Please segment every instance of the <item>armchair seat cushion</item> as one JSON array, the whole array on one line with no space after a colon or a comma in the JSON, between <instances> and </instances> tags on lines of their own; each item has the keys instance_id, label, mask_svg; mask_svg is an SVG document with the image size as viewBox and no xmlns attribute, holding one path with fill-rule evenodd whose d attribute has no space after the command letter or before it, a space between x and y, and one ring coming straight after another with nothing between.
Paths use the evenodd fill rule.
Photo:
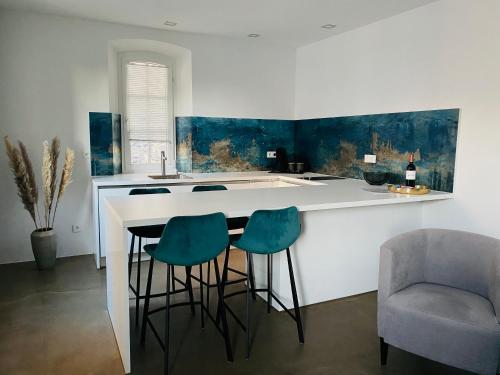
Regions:
<instances>
[{"instance_id":1,"label":"armchair seat cushion","mask_svg":"<svg viewBox=\"0 0 500 375\"><path fill-rule=\"evenodd\" d=\"M494 308L489 300L477 294L451 287L429 283L418 283L401 290L391 295L379 312L379 335L394 346L437 361L443 363L483 374L495 374L500 352L500 326L496 319Z\"/></svg>"}]
</instances>

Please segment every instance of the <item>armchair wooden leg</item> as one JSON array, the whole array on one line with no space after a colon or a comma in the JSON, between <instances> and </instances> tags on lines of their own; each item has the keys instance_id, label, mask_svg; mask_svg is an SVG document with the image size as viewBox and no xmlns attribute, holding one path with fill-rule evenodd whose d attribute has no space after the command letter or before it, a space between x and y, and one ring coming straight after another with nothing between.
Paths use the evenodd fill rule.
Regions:
<instances>
[{"instance_id":1,"label":"armchair wooden leg","mask_svg":"<svg viewBox=\"0 0 500 375\"><path fill-rule=\"evenodd\" d=\"M385 366L387 364L388 350L389 346L384 340L381 336L380 339L380 360L381 366Z\"/></svg>"}]
</instances>

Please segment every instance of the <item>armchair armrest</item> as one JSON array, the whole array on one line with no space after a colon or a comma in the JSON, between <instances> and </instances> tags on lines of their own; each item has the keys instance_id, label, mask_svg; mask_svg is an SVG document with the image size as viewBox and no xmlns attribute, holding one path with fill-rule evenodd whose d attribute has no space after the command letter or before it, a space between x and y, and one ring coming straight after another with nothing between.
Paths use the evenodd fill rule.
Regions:
<instances>
[{"instance_id":1,"label":"armchair armrest","mask_svg":"<svg viewBox=\"0 0 500 375\"><path fill-rule=\"evenodd\" d=\"M492 263L492 271L490 280L489 293L489 299L492 304L493 305L496 317L498 323L500 323L500 259L500 255L497 254L494 259Z\"/></svg>"},{"instance_id":2,"label":"armchair armrest","mask_svg":"<svg viewBox=\"0 0 500 375\"><path fill-rule=\"evenodd\" d=\"M381 247L380 257L378 298L380 306L393 294L413 284L424 281L425 258L427 249L426 233L422 230L417 230L397 236L385 242Z\"/></svg>"}]
</instances>

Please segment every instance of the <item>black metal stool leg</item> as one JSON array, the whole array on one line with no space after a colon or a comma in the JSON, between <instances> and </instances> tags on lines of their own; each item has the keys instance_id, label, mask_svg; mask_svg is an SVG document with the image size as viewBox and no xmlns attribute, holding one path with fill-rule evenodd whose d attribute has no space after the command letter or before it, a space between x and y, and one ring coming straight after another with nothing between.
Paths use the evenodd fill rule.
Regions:
<instances>
[{"instance_id":1,"label":"black metal stool leg","mask_svg":"<svg viewBox=\"0 0 500 375\"><path fill-rule=\"evenodd\" d=\"M246 289L246 358L248 359L250 355L250 306L251 302L250 293L250 275L249 277L250 272L247 272ZM251 263L251 255L248 251L247 254L247 264L250 265Z\"/></svg>"},{"instance_id":2,"label":"black metal stool leg","mask_svg":"<svg viewBox=\"0 0 500 375\"><path fill-rule=\"evenodd\" d=\"M226 248L223 267L222 274L221 282L222 292L223 297L224 295L225 285L226 285L228 274L228 263L229 257L230 245L229 244ZM216 324L219 325L220 321L220 313L219 304L217 305L216 318Z\"/></svg>"},{"instance_id":3,"label":"black metal stool leg","mask_svg":"<svg viewBox=\"0 0 500 375\"><path fill-rule=\"evenodd\" d=\"M211 275L210 260L207 264L207 282L208 286L207 287L207 291L206 302L207 308L209 308L210 294L210 285ZM216 261L217 260L214 260L214 265Z\"/></svg>"},{"instance_id":4,"label":"black metal stool leg","mask_svg":"<svg viewBox=\"0 0 500 375\"><path fill-rule=\"evenodd\" d=\"M175 276L175 266L172 265L171 268L171 275L172 291L174 292L176 291Z\"/></svg>"},{"instance_id":5,"label":"black metal stool leg","mask_svg":"<svg viewBox=\"0 0 500 375\"><path fill-rule=\"evenodd\" d=\"M253 300L256 300L255 283L255 276L254 272L253 261L252 257L250 257L250 262L247 267L248 267L247 272L249 275L250 284L251 288L251 292Z\"/></svg>"},{"instance_id":6,"label":"black metal stool leg","mask_svg":"<svg viewBox=\"0 0 500 375\"><path fill-rule=\"evenodd\" d=\"M138 326L139 318L140 293L140 287L141 261L142 245L141 243L142 239L140 236L139 239L138 257L137 266L137 272L136 293L137 291L136 298L136 304L135 321L135 325Z\"/></svg>"},{"instance_id":7,"label":"black metal stool leg","mask_svg":"<svg viewBox=\"0 0 500 375\"><path fill-rule=\"evenodd\" d=\"M170 314L170 282L171 284L170 271L171 269L169 265L167 268L167 274L166 297L166 302L165 315L166 319L165 324L164 350L164 375L169 375L169 336Z\"/></svg>"},{"instance_id":8,"label":"black metal stool leg","mask_svg":"<svg viewBox=\"0 0 500 375\"><path fill-rule=\"evenodd\" d=\"M132 234L130 250L129 254L128 265L128 271L129 283L130 281L132 268L133 256L135 241L135 236L136 235Z\"/></svg>"},{"instance_id":9,"label":"black metal stool leg","mask_svg":"<svg viewBox=\"0 0 500 375\"><path fill-rule=\"evenodd\" d=\"M218 263L216 258L214 261L214 266L217 286L218 294L218 303L220 310L221 319L222 325L222 329L224 337L225 342L227 359L229 362L233 362L233 357L228 328L227 319L225 311L222 288Z\"/></svg>"},{"instance_id":10,"label":"black metal stool leg","mask_svg":"<svg viewBox=\"0 0 500 375\"><path fill-rule=\"evenodd\" d=\"M204 313L203 302L204 296L203 292L204 288L202 281L203 281L203 268L201 263L199 266L200 292L200 299L201 303L200 304L201 324L202 330L205 326L204 321Z\"/></svg>"},{"instance_id":11,"label":"black metal stool leg","mask_svg":"<svg viewBox=\"0 0 500 375\"><path fill-rule=\"evenodd\" d=\"M382 337L379 338L380 342L380 360L381 366L385 366L387 364L388 350L389 346L384 340Z\"/></svg>"},{"instance_id":12,"label":"black metal stool leg","mask_svg":"<svg viewBox=\"0 0 500 375\"><path fill-rule=\"evenodd\" d=\"M293 268L289 248L286 249L290 280L293 300L294 305L295 317L299 339L299 343L304 343L304 337L302 323L298 301L295 281L294 278Z\"/></svg>"},{"instance_id":13,"label":"black metal stool leg","mask_svg":"<svg viewBox=\"0 0 500 375\"><path fill-rule=\"evenodd\" d=\"M228 265L230 249L230 245L229 244L226 248L225 256L224 261L222 276L222 288L224 292L225 284L227 282L228 274Z\"/></svg>"},{"instance_id":14,"label":"black metal stool leg","mask_svg":"<svg viewBox=\"0 0 500 375\"><path fill-rule=\"evenodd\" d=\"M191 266L185 268L186 272L186 286L188 290L189 298L191 307L191 311L193 316L195 315L195 307L193 293L191 276L192 268Z\"/></svg>"},{"instance_id":15,"label":"black metal stool leg","mask_svg":"<svg viewBox=\"0 0 500 375\"><path fill-rule=\"evenodd\" d=\"M224 296L226 281L227 283L228 273L228 265L230 249L230 245L229 244L226 248L224 262L222 274L221 284L222 290L222 296ZM217 308L216 319L217 326L220 322L220 313L219 304Z\"/></svg>"},{"instance_id":16,"label":"black metal stool leg","mask_svg":"<svg viewBox=\"0 0 500 375\"><path fill-rule=\"evenodd\" d=\"M154 258L152 257L151 256L150 261L146 291L142 320L141 339L141 345L144 346L145 342L148 315L151 291L152 278L154 263Z\"/></svg>"},{"instance_id":17,"label":"black metal stool leg","mask_svg":"<svg viewBox=\"0 0 500 375\"><path fill-rule=\"evenodd\" d=\"M272 254L268 254L267 257L267 272L268 270L267 277L267 284L268 288L267 295L267 312L269 313L271 312L272 300L272 266L273 268L272 261Z\"/></svg>"}]
</instances>

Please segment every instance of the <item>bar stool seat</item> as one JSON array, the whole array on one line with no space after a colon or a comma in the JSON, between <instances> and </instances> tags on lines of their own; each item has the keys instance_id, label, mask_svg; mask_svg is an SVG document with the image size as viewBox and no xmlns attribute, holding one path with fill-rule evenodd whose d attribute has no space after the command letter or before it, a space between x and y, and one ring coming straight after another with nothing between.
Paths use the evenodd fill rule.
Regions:
<instances>
[{"instance_id":1,"label":"bar stool seat","mask_svg":"<svg viewBox=\"0 0 500 375\"><path fill-rule=\"evenodd\" d=\"M199 265L200 269L200 280L202 280L202 264L213 262L216 278L216 282L219 298L219 309L221 313L222 329L218 324L214 325L224 337L227 360L232 362L233 358L224 306L222 300L222 287L217 257L226 247L229 241L228 231L225 216L221 212L207 215L175 217L169 220L158 244L149 244L144 247L145 251L151 256L146 292L142 325L141 344L145 344L146 331L148 324L164 351L164 374L168 375L170 370L169 362L170 318L170 308L191 305L193 301L170 304L170 295L180 291L170 292L171 279L170 274L171 266L178 266L191 267ZM165 306L149 311L153 267L156 261L167 263L166 300ZM165 311L166 320L164 337L163 342L149 317L149 316L160 311ZM215 320L210 314L208 308L203 302L203 286L200 282L200 300L193 302L200 305L202 327L204 327L204 312L215 324ZM189 280L194 277L189 273Z\"/></svg>"},{"instance_id":2,"label":"bar stool seat","mask_svg":"<svg viewBox=\"0 0 500 375\"><path fill-rule=\"evenodd\" d=\"M296 206L283 209L275 210L259 210L254 212L251 216L241 237L232 241L232 245L246 252L248 265L252 265L252 254L267 255L267 288L257 289L254 288L254 292L266 292L267 296L268 314L271 310L271 305L273 299L295 320L300 344L304 342L304 337L301 317L296 288L291 257L289 248L293 245L300 235L301 227L299 214ZM286 251L294 309L294 314L276 297L272 290L272 255L282 251ZM247 303L246 318L246 323L244 326L239 322L246 332L247 350L247 359L250 354L250 314L249 316L251 284L247 279L246 288ZM226 298L236 294L236 293L223 297Z\"/></svg>"},{"instance_id":3,"label":"bar stool seat","mask_svg":"<svg viewBox=\"0 0 500 375\"><path fill-rule=\"evenodd\" d=\"M143 238L150 239L156 239L160 238L165 227L164 223L157 225L133 227L128 229L132 236L128 262L129 287L135 297L135 324L137 327L139 320L139 310L140 300L145 298L145 296L140 294L141 288L140 280L141 276L141 269L142 253L141 251ZM134 188L129 193L129 195L168 194L172 192L167 188ZM136 284L132 286L131 277L135 240L136 236L138 239L137 268L137 273ZM175 277L173 265L171 271L173 282L172 286L175 291L175 281L179 282L180 284L189 289L191 300L193 299L191 285ZM165 294L157 294L153 297L161 297ZM186 268L186 274L190 273L190 269ZM192 312L194 315L194 305L192 305Z\"/></svg>"}]
</instances>

